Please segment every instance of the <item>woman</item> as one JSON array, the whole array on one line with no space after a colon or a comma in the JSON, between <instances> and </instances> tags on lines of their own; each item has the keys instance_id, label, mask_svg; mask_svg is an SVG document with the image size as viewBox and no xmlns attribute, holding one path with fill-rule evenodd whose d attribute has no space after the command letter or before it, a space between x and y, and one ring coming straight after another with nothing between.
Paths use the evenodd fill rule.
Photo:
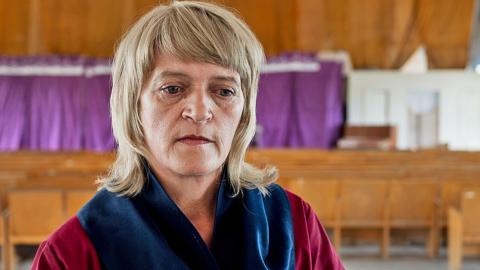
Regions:
<instances>
[{"instance_id":1,"label":"woman","mask_svg":"<svg viewBox=\"0 0 480 270\"><path fill-rule=\"evenodd\" d=\"M167 6L158 6L139 20L125 36L119 46L114 59L111 107L113 131L118 144L117 158L107 178L100 180L101 189L87 205L40 246L33 264L33 269L344 269L324 231L310 207L298 197L273 184L277 176L275 169L258 169L244 162L245 152L254 134L255 124L255 103L260 63L264 58L261 46L247 26L231 13L215 5L196 2L174 2Z\"/></svg>"}]
</instances>

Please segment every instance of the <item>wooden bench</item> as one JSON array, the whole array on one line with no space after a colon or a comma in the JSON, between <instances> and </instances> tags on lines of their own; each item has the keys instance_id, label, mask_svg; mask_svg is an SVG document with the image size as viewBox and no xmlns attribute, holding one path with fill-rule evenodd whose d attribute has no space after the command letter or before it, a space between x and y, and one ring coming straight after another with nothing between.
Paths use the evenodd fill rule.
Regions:
<instances>
[{"instance_id":1,"label":"wooden bench","mask_svg":"<svg viewBox=\"0 0 480 270\"><path fill-rule=\"evenodd\" d=\"M420 240L430 243L436 242L436 247L442 239L432 240L431 233L432 224L444 231L448 226L447 211L450 206L460 207L462 189L480 187L480 153L439 151L401 152L388 152L322 151L310 149L250 149L247 153L247 160L259 166L270 164L279 167L280 184L299 194L310 203L327 229L334 230L333 241L338 248L341 243L340 237L346 240L358 231L354 236L360 238L370 234L369 230L380 232L380 240L384 256L388 255L388 247L395 239L396 234L405 232L411 237L415 228L422 228L430 232ZM0 153L0 211L8 209L6 195L9 189L71 189L80 188L95 189L94 180L105 173L114 159L114 153L63 152L59 153L17 152L15 153ZM425 184L433 182L437 185L438 195L432 204L431 192L424 198L418 198L412 192L412 198L389 196L391 189L405 190L412 187L413 183ZM361 194L357 194L353 187L361 188L365 194L375 193L373 198L366 198ZM412 209L401 201L406 200L420 207L411 213L405 210ZM383 197L384 205L374 205L366 199L380 201ZM374 192L382 185L385 189L381 195ZM429 248L429 255L436 253L435 248ZM438 213L433 212L432 207L436 207ZM380 227L380 216L384 218ZM373 213L369 213L368 209L373 209Z\"/></svg>"},{"instance_id":2,"label":"wooden bench","mask_svg":"<svg viewBox=\"0 0 480 270\"><path fill-rule=\"evenodd\" d=\"M327 228L334 230L333 241L337 250L340 250L341 242L341 232L354 229L359 230L377 230L380 234L379 238L381 255L385 258L389 256L389 249L392 230L403 230L424 229L428 231L426 243L426 249L429 257L438 256L439 238L438 222L440 199L440 186L438 182L432 179L404 180L368 180L364 179L320 180L305 178L290 178L285 185L287 189L297 194L310 203L323 225Z\"/></svg>"},{"instance_id":3,"label":"wooden bench","mask_svg":"<svg viewBox=\"0 0 480 270\"><path fill-rule=\"evenodd\" d=\"M449 207L448 249L449 270L460 270L462 265L462 258L469 248L475 248L480 251L480 188L473 188L469 189L465 189L462 194L461 203L461 209L453 207Z\"/></svg>"},{"instance_id":4,"label":"wooden bench","mask_svg":"<svg viewBox=\"0 0 480 270\"><path fill-rule=\"evenodd\" d=\"M390 184L388 199L387 218L386 225L388 232L392 229L400 229L404 230L413 229L426 229L428 232L428 241L426 241L426 250L430 258L435 258L438 254L439 233L438 228L438 217L440 202L440 186L437 181L429 179L418 179L414 180L393 180ZM388 247L390 242L390 233L388 233L386 246Z\"/></svg>"},{"instance_id":5,"label":"wooden bench","mask_svg":"<svg viewBox=\"0 0 480 270\"><path fill-rule=\"evenodd\" d=\"M48 238L49 235L53 232L69 218L75 214L96 192L92 190L83 190L39 189L19 189L9 191L8 196L8 211L9 213L7 221L8 227L7 245L9 265L4 267L11 269L16 269L16 256L15 247L18 245L37 245Z\"/></svg>"},{"instance_id":6,"label":"wooden bench","mask_svg":"<svg viewBox=\"0 0 480 270\"><path fill-rule=\"evenodd\" d=\"M325 180L319 181L314 179L294 178L287 181L286 188L289 190L300 196L310 204L323 226L327 229L333 229L333 243L337 249L340 247L340 236L339 209L339 185L337 180Z\"/></svg>"},{"instance_id":7,"label":"wooden bench","mask_svg":"<svg viewBox=\"0 0 480 270\"><path fill-rule=\"evenodd\" d=\"M31 245L37 245L43 241L57 228L65 221L64 214L62 207L62 192L53 190L22 190L18 191L13 191L8 194L9 216L9 234L8 238L10 263L12 264L11 269L16 269L16 257L15 247L20 244Z\"/></svg>"},{"instance_id":8,"label":"wooden bench","mask_svg":"<svg viewBox=\"0 0 480 270\"><path fill-rule=\"evenodd\" d=\"M340 209L339 224L341 232L348 229L365 230L375 230L380 232L382 236L380 244L380 251L382 256L386 256L386 247L385 236L387 229L385 225L386 215L387 214L385 206L387 201L388 191L388 183L385 181L377 180L355 179L353 180L343 180L340 184ZM341 237L339 237L337 246L340 247Z\"/></svg>"},{"instance_id":9,"label":"wooden bench","mask_svg":"<svg viewBox=\"0 0 480 270\"><path fill-rule=\"evenodd\" d=\"M89 189L78 189L76 190L66 190L65 193L65 206L66 218L69 218L75 216L80 209L95 195L96 191Z\"/></svg>"}]
</instances>

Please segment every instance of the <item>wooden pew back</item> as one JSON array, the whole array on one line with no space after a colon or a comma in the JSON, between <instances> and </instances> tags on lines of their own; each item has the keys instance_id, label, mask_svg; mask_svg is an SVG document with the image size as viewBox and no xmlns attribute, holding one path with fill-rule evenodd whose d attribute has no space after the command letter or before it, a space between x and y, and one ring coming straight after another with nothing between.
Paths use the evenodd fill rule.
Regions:
<instances>
[{"instance_id":1,"label":"wooden pew back","mask_svg":"<svg viewBox=\"0 0 480 270\"><path fill-rule=\"evenodd\" d=\"M463 235L465 242L469 242L480 243L480 188L473 188L469 189L465 189L463 193L462 200L461 205L462 203L463 232Z\"/></svg>"},{"instance_id":2,"label":"wooden pew back","mask_svg":"<svg viewBox=\"0 0 480 270\"><path fill-rule=\"evenodd\" d=\"M353 180L345 180L340 183L340 223L342 227L383 227L385 216L385 207L387 196L387 190L388 186L386 181L376 180L357 179Z\"/></svg>"},{"instance_id":3,"label":"wooden pew back","mask_svg":"<svg viewBox=\"0 0 480 270\"><path fill-rule=\"evenodd\" d=\"M321 180L321 181L313 179L295 178L289 181L287 185L287 189L298 195L303 199L309 203L316 213L319 219L325 227L332 227L336 224L338 213L337 214L338 206L339 186L337 180Z\"/></svg>"},{"instance_id":4,"label":"wooden pew back","mask_svg":"<svg viewBox=\"0 0 480 270\"><path fill-rule=\"evenodd\" d=\"M412 207L399 203L403 200L410 202L417 200L416 205L428 205L427 199L431 194L428 187L421 193L429 195L420 198L414 194L408 194L402 197L385 199L391 194L390 189L398 190L393 194L400 194L402 190L408 190L408 182L428 183L432 178L437 183L441 192L436 201L440 206L439 225L446 226L446 210L451 204L460 208L462 189L480 186L480 165L480 153L437 151L405 152L385 152L323 151L304 149L250 149L247 153L247 160L261 167L268 164L278 166L281 177L279 183L287 187L290 179L304 179L294 184L293 190L310 190L310 181L317 191L298 191L315 209L325 225L330 226L334 218L332 213L338 212L337 220L342 221L345 228L349 226L356 227L380 226L380 217L393 217L387 221L394 223L392 219L397 219L405 224L422 224L430 220L431 210L427 207L415 207L413 211L406 211ZM34 189L39 188L47 189L90 188L95 189L94 180L100 175L104 174L114 159L114 153L101 154L84 152L76 153L51 153L20 152L16 153L0 153L0 195L12 188ZM342 198L337 205L337 210L332 210L334 188L329 185L333 181L337 182L337 198ZM405 182L406 186L389 185L395 181ZM318 199L322 207L316 207ZM376 183L383 182L383 184L373 185L372 181ZM363 194L372 194L372 199ZM4 200L5 196L0 196L0 201ZM7 204L0 202L3 206L2 210ZM394 200L389 207L390 199ZM324 191L322 196L316 196Z\"/></svg>"},{"instance_id":5,"label":"wooden pew back","mask_svg":"<svg viewBox=\"0 0 480 270\"><path fill-rule=\"evenodd\" d=\"M91 199L92 199L96 192L95 190L87 189L79 189L77 190L67 190L65 193L65 197L66 217L69 218L77 214L78 211Z\"/></svg>"},{"instance_id":6,"label":"wooden pew back","mask_svg":"<svg viewBox=\"0 0 480 270\"><path fill-rule=\"evenodd\" d=\"M433 226L437 214L439 202L439 184L436 180L421 179L417 180L392 180L389 193L389 225L392 227L424 227Z\"/></svg>"},{"instance_id":7,"label":"wooden pew back","mask_svg":"<svg viewBox=\"0 0 480 270\"><path fill-rule=\"evenodd\" d=\"M12 243L31 244L36 244L46 239L48 235L61 225L65 221L63 209L62 192L58 190L15 190L8 193L8 201L10 216L10 240Z\"/></svg>"}]
</instances>

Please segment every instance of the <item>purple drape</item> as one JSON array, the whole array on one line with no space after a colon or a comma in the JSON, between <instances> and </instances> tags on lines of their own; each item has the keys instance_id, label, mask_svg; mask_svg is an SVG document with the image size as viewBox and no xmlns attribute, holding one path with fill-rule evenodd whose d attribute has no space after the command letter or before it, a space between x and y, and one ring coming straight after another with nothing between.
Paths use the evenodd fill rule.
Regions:
<instances>
[{"instance_id":1,"label":"purple drape","mask_svg":"<svg viewBox=\"0 0 480 270\"><path fill-rule=\"evenodd\" d=\"M114 148L114 141L112 133L109 105L109 101L111 90L111 79L110 75L103 74L92 76L87 80L87 85L85 89L85 110L86 112L84 122L85 138L85 148L89 150L100 151L107 151ZM95 63L98 64L99 60Z\"/></svg>"},{"instance_id":2,"label":"purple drape","mask_svg":"<svg viewBox=\"0 0 480 270\"><path fill-rule=\"evenodd\" d=\"M27 121L28 105L26 101L27 93L30 84L30 80L17 77L0 76L0 150L9 151L17 150L21 147L22 139Z\"/></svg>"},{"instance_id":3,"label":"purple drape","mask_svg":"<svg viewBox=\"0 0 480 270\"><path fill-rule=\"evenodd\" d=\"M258 136L256 136L256 144L261 147L283 147L289 145L289 122L291 122L291 107L292 105L291 98L293 83L293 73L283 72L279 73L272 73L262 74L259 83L259 90L257 98L257 121L260 127L258 131Z\"/></svg>"},{"instance_id":4,"label":"purple drape","mask_svg":"<svg viewBox=\"0 0 480 270\"><path fill-rule=\"evenodd\" d=\"M30 111L27 120L26 129L24 133L25 139L22 148L32 150L81 150L81 123L83 91L83 78L79 77L69 76L56 77L52 76L38 76L32 78L28 96L27 97L30 106L28 106Z\"/></svg>"},{"instance_id":5,"label":"purple drape","mask_svg":"<svg viewBox=\"0 0 480 270\"><path fill-rule=\"evenodd\" d=\"M303 71L278 72L261 74L257 104L258 123L260 127L256 142L259 147L293 147L298 148L303 147L328 149L333 148L340 135L341 128L343 124L343 105L341 63L320 61L313 56L298 54L288 54L272 60L268 63L286 62L291 61L319 64L319 69L315 70Z\"/></svg>"},{"instance_id":6,"label":"purple drape","mask_svg":"<svg viewBox=\"0 0 480 270\"><path fill-rule=\"evenodd\" d=\"M77 57L0 57L0 151L31 150L57 151L62 150L78 150L111 151L114 147L109 110L109 97L111 89L111 81L108 73L85 72L98 66L108 66L108 60L100 60ZM308 61L317 61L320 65L320 69L315 71L263 73L260 78L257 106L257 119L260 127L256 144L261 147L312 147L328 149L332 147L339 135L343 119L342 110L342 94L341 65L333 62L319 62L312 55L286 54L269 62ZM4 67L36 67L56 66L60 68L59 74L51 73L39 74L5 73ZM80 74L75 73L75 68L81 68ZM73 73L62 72L73 68Z\"/></svg>"},{"instance_id":7,"label":"purple drape","mask_svg":"<svg viewBox=\"0 0 480 270\"><path fill-rule=\"evenodd\" d=\"M109 116L108 105L111 86L109 74L90 74L85 73L88 67L93 67L98 64L104 65L109 63L104 60L95 60L77 57L33 57L21 58L3 57L0 62L0 88L0 151L30 150L53 151L73 151L80 150L111 151L114 145ZM5 74L5 68L15 69L22 68L23 70ZM41 71L54 67L58 70Z\"/></svg>"}]
</instances>

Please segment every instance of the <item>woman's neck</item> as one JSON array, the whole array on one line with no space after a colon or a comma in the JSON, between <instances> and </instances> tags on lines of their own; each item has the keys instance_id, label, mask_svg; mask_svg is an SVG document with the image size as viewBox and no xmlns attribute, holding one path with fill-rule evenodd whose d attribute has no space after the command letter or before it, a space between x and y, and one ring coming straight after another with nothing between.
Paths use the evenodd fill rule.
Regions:
<instances>
[{"instance_id":1,"label":"woman's neck","mask_svg":"<svg viewBox=\"0 0 480 270\"><path fill-rule=\"evenodd\" d=\"M168 170L155 168L155 166L151 166L154 172L162 186L167 193L174 202L195 227L200 234L207 245L209 247L213 233L213 227L215 215L216 197L219 187L222 168L207 175L196 176L188 176L176 174Z\"/></svg>"}]
</instances>

